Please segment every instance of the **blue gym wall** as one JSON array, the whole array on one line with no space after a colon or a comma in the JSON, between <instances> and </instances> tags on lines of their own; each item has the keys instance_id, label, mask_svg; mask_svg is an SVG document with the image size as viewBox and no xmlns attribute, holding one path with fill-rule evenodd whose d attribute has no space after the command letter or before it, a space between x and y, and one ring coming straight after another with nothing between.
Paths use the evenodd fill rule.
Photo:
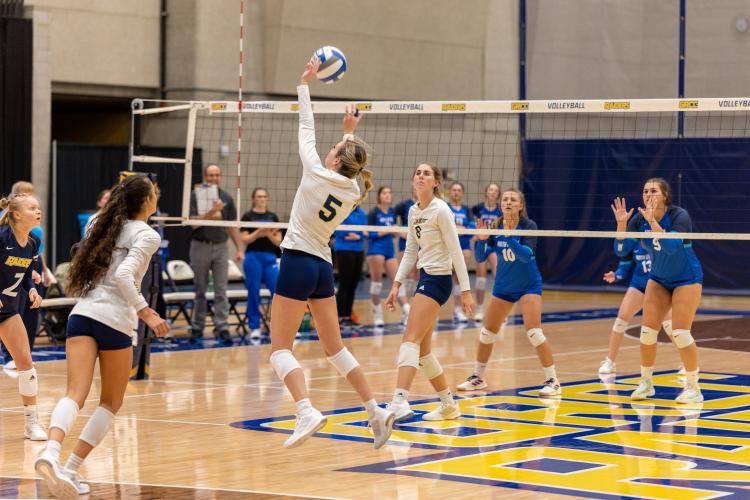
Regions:
<instances>
[{"instance_id":1,"label":"blue gym wall","mask_svg":"<svg viewBox=\"0 0 750 500\"><path fill-rule=\"evenodd\" d=\"M530 217L538 223L540 229L589 230L614 230L615 226L610 204L615 196L625 196L629 207L640 206L643 182L650 177L664 177L671 184L675 203L689 211L696 232L750 232L750 139L744 138L625 140L523 140L523 187ZM605 287L601 277L607 271L615 268L618 260L612 251L612 239L568 238L542 238L539 245L537 259L546 285L576 288ZM693 246L704 268L704 287L729 293L750 293L750 242L728 241L696 241Z\"/></svg>"}]
</instances>

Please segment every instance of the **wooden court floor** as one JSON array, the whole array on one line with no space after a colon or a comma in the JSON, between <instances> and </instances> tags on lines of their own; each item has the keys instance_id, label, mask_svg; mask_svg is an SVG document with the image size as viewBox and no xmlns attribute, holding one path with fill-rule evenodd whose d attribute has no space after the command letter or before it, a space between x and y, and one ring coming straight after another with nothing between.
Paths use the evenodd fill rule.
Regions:
<instances>
[{"instance_id":1,"label":"wooden court floor","mask_svg":"<svg viewBox=\"0 0 750 500\"><path fill-rule=\"evenodd\" d=\"M397 428L390 443L377 452L372 448L363 411L353 390L324 359L319 343L301 341L294 350L307 375L314 405L330 415L327 427L300 448L286 451L281 446L294 422L294 404L268 365L269 345L183 350L152 355L150 380L131 383L113 430L82 466L81 476L92 485L92 498L262 498L280 496L343 498L709 498L721 496L750 499L750 348L700 347L704 404L681 408L673 402L680 385L675 372L680 358L673 347L661 343L657 359L656 398L637 406L627 397L637 383L639 370L636 319L617 360L618 378L602 382L597 376L620 295L545 292L545 334L553 346L558 374L564 385L562 399L542 401L535 394L543 378L539 363L520 326L511 327L497 345L488 372L488 390L460 396L464 416L456 421L426 423L418 415L435 407L437 399L426 380L418 375L410 397L418 417ZM22 411L14 377L0 372L0 498L48 498L49 492L35 477L32 463L45 445L22 439ZM395 364L402 330L395 322L382 331L364 328L345 342L364 368L378 401L389 401L395 382ZM456 329L447 320L434 335L433 346L453 387L470 374L479 330L473 326ZM750 298L705 297L698 319L715 341L722 338L721 320L750 317ZM46 426L53 406L66 390L64 361L37 362L40 379L40 409ZM99 388L97 380L71 434L77 436L95 407ZM744 336L727 345L750 345L750 331ZM72 438L63 445L64 458L73 446ZM362 317L366 318L367 304L357 303Z\"/></svg>"}]
</instances>

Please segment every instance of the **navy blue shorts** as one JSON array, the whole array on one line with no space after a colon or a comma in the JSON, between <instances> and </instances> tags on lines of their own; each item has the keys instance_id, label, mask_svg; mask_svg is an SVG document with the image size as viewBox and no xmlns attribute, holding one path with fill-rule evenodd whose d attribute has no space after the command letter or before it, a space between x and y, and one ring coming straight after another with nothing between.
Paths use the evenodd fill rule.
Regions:
<instances>
[{"instance_id":1,"label":"navy blue shorts","mask_svg":"<svg viewBox=\"0 0 750 500\"><path fill-rule=\"evenodd\" d=\"M97 342L99 350L117 350L132 347L132 340L131 336L126 334L98 321L83 315L74 314L69 316L67 324L66 336L69 338L80 336L87 336L91 337Z\"/></svg>"},{"instance_id":2,"label":"navy blue shorts","mask_svg":"<svg viewBox=\"0 0 750 500\"><path fill-rule=\"evenodd\" d=\"M452 294L453 284L452 279L452 275L430 275L420 268L420 275L415 294L422 294L433 299L441 306L446 303Z\"/></svg>"},{"instance_id":3,"label":"navy blue shorts","mask_svg":"<svg viewBox=\"0 0 750 500\"><path fill-rule=\"evenodd\" d=\"M334 284L332 264L319 257L297 250L283 249L275 293L288 298L303 301L310 299L321 299L334 296Z\"/></svg>"},{"instance_id":4,"label":"navy blue shorts","mask_svg":"<svg viewBox=\"0 0 750 500\"><path fill-rule=\"evenodd\" d=\"M525 295L533 294L542 296L542 282L538 282L521 291L511 291L503 290L497 286L493 287L492 293L494 297L512 303L516 302Z\"/></svg>"},{"instance_id":5,"label":"navy blue shorts","mask_svg":"<svg viewBox=\"0 0 750 500\"><path fill-rule=\"evenodd\" d=\"M633 277L629 285L629 288L634 288L641 292L641 293L645 293L646 286L649 279L647 274L646 276Z\"/></svg>"},{"instance_id":6,"label":"navy blue shorts","mask_svg":"<svg viewBox=\"0 0 750 500\"><path fill-rule=\"evenodd\" d=\"M0 309L0 323L4 322L5 321L18 314L20 314L16 311L11 309Z\"/></svg>"},{"instance_id":7,"label":"navy blue shorts","mask_svg":"<svg viewBox=\"0 0 750 500\"><path fill-rule=\"evenodd\" d=\"M677 288L683 286L694 284L702 284L702 278L693 278L682 281L676 281L678 282L670 281L664 281L657 279L652 276L650 279L654 281L661 286L671 293Z\"/></svg>"}]
</instances>

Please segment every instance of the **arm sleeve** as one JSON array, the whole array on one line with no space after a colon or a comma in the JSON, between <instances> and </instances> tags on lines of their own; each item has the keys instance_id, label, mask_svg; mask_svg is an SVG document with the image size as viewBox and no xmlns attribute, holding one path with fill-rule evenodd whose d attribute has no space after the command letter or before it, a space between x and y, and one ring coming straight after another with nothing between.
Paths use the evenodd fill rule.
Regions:
<instances>
[{"instance_id":1,"label":"arm sleeve","mask_svg":"<svg viewBox=\"0 0 750 500\"><path fill-rule=\"evenodd\" d=\"M417 261L418 253L418 244L414 230L412 225L409 225L409 229L406 240L406 245L402 259L399 266L395 280L403 284L409 273Z\"/></svg>"},{"instance_id":2,"label":"arm sleeve","mask_svg":"<svg viewBox=\"0 0 750 500\"><path fill-rule=\"evenodd\" d=\"M630 274L634 264L634 261L631 254L621 259L615 272L615 282L621 281L626 278Z\"/></svg>"},{"instance_id":3,"label":"arm sleeve","mask_svg":"<svg viewBox=\"0 0 750 500\"><path fill-rule=\"evenodd\" d=\"M140 283L136 282L135 275L136 271L144 266L158 249L160 244L160 239L157 233L150 230L140 232L133 243L126 256L115 271L114 278L119 290L129 305L134 307L138 311L148 306L146 301L140 290Z\"/></svg>"},{"instance_id":4,"label":"arm sleeve","mask_svg":"<svg viewBox=\"0 0 750 500\"><path fill-rule=\"evenodd\" d=\"M36 271L39 264L39 255L37 251L33 257L33 261L27 268L24 274L23 283L22 287L28 291L35 289L35 285L33 281L32 273L35 269ZM35 239L35 245L38 249L38 244Z\"/></svg>"},{"instance_id":5,"label":"arm sleeve","mask_svg":"<svg viewBox=\"0 0 750 500\"><path fill-rule=\"evenodd\" d=\"M692 232L692 223L689 214L684 210L678 210L673 218L672 229L670 232ZM660 241L662 249L669 255L676 253L683 245L684 243L682 239L664 239Z\"/></svg>"},{"instance_id":6,"label":"arm sleeve","mask_svg":"<svg viewBox=\"0 0 750 500\"><path fill-rule=\"evenodd\" d=\"M455 272L462 292L470 290L470 283L467 269L460 243L455 223L455 219L450 209L446 207L446 209L439 212L437 221L445 244L449 251Z\"/></svg>"},{"instance_id":7,"label":"arm sleeve","mask_svg":"<svg viewBox=\"0 0 750 500\"><path fill-rule=\"evenodd\" d=\"M325 171L316 149L316 143L313 112L310 100L309 89L308 85L299 85L297 88L299 107L299 133L298 137L299 145L299 153L303 166L303 173L309 173L313 171Z\"/></svg>"},{"instance_id":8,"label":"arm sleeve","mask_svg":"<svg viewBox=\"0 0 750 500\"><path fill-rule=\"evenodd\" d=\"M489 239L487 240L483 240L477 239L475 244L474 251L474 256L477 263L481 263L487 260L490 254L494 251Z\"/></svg>"},{"instance_id":9,"label":"arm sleeve","mask_svg":"<svg viewBox=\"0 0 750 500\"><path fill-rule=\"evenodd\" d=\"M516 256L516 259L520 262L525 263L529 262L534 254L533 249L526 244L523 244L513 238L509 237L505 237L501 236L500 238L504 239L507 243Z\"/></svg>"},{"instance_id":10,"label":"arm sleeve","mask_svg":"<svg viewBox=\"0 0 750 500\"><path fill-rule=\"evenodd\" d=\"M630 238L626 239L615 239L614 246L615 254L620 257L628 256L639 244L639 240ZM640 227L640 223L642 216L637 214L628 221L627 230L629 232L638 232Z\"/></svg>"}]
</instances>

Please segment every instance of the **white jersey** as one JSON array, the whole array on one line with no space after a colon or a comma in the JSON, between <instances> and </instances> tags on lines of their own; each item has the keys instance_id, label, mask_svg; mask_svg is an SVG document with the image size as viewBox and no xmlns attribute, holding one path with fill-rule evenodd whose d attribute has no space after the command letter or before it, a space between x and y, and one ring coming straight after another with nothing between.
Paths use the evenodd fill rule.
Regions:
<instances>
[{"instance_id":1,"label":"white jersey","mask_svg":"<svg viewBox=\"0 0 750 500\"><path fill-rule=\"evenodd\" d=\"M337 226L351 213L361 193L356 179L350 179L324 167L316 150L316 144L313 115L308 85L301 85L297 87L299 102L299 152L303 167L303 176L293 202L288 228L281 247L301 251L321 258L332 263L331 252L328 243Z\"/></svg>"},{"instance_id":2,"label":"white jersey","mask_svg":"<svg viewBox=\"0 0 750 500\"><path fill-rule=\"evenodd\" d=\"M432 275L451 275L454 268L462 291L470 291L470 282L459 239L455 224L455 216L445 201L435 197L425 209L421 209L417 203L410 208L408 216L408 233L405 251L396 276L396 280L402 284L417 260L417 267Z\"/></svg>"},{"instance_id":3,"label":"white jersey","mask_svg":"<svg viewBox=\"0 0 750 500\"><path fill-rule=\"evenodd\" d=\"M106 273L89 293L78 300L71 313L85 316L105 324L110 327L131 336L138 325L137 311L149 306L139 288L153 254L158 250L161 240L159 234L143 221L128 220L123 227L116 241L109 266Z\"/></svg>"}]
</instances>

